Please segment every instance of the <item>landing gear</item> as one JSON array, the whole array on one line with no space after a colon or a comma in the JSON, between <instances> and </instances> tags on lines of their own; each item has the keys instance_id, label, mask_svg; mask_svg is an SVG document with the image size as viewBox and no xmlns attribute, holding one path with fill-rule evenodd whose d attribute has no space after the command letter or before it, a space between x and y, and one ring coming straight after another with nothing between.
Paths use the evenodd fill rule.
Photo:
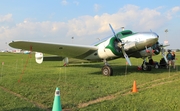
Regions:
<instances>
[{"instance_id":1,"label":"landing gear","mask_svg":"<svg viewBox=\"0 0 180 111\"><path fill-rule=\"evenodd\" d=\"M113 74L113 70L108 64L106 60L104 58L104 63L106 64L102 67L102 71L101 69L103 75L106 76L112 76Z\"/></svg>"},{"instance_id":2,"label":"landing gear","mask_svg":"<svg viewBox=\"0 0 180 111\"><path fill-rule=\"evenodd\" d=\"M151 71L152 68L151 65L144 60L142 66L142 70L147 71Z\"/></svg>"},{"instance_id":3,"label":"landing gear","mask_svg":"<svg viewBox=\"0 0 180 111\"><path fill-rule=\"evenodd\" d=\"M106 65L102 67L102 74L105 76L112 76L113 75L113 71L111 67L108 65Z\"/></svg>"}]
</instances>

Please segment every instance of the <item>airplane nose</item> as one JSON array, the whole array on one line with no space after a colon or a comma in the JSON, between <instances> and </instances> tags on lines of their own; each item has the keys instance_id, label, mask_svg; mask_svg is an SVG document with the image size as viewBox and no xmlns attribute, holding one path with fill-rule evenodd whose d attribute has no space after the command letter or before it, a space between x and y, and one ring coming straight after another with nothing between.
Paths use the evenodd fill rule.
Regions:
<instances>
[{"instance_id":1,"label":"airplane nose","mask_svg":"<svg viewBox=\"0 0 180 111\"><path fill-rule=\"evenodd\" d=\"M157 35L157 38L159 38L159 35Z\"/></svg>"},{"instance_id":2,"label":"airplane nose","mask_svg":"<svg viewBox=\"0 0 180 111\"><path fill-rule=\"evenodd\" d=\"M159 39L159 34L158 36L155 32L153 35L153 36L155 39Z\"/></svg>"}]
</instances>

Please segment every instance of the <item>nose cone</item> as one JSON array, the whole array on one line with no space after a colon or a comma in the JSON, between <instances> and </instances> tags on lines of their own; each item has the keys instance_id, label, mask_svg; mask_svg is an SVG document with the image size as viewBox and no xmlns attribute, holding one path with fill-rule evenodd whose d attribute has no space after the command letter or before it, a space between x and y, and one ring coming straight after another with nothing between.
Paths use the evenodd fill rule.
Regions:
<instances>
[{"instance_id":1,"label":"nose cone","mask_svg":"<svg viewBox=\"0 0 180 111\"><path fill-rule=\"evenodd\" d=\"M159 37L156 33L152 32L153 33L149 33L146 37L148 38L146 38L146 42L147 46L150 46L158 42Z\"/></svg>"},{"instance_id":2,"label":"nose cone","mask_svg":"<svg viewBox=\"0 0 180 111\"><path fill-rule=\"evenodd\" d=\"M137 49L141 50L139 49L143 49L146 47L144 46L149 47L150 47L158 42L159 37L156 33L152 32L141 32L143 33L138 33L136 36L140 38L140 41L136 43L136 44Z\"/></svg>"},{"instance_id":3,"label":"nose cone","mask_svg":"<svg viewBox=\"0 0 180 111\"><path fill-rule=\"evenodd\" d=\"M149 37L148 40L149 41L153 42L151 43L156 43L158 41L159 37L156 33L153 32Z\"/></svg>"}]
</instances>

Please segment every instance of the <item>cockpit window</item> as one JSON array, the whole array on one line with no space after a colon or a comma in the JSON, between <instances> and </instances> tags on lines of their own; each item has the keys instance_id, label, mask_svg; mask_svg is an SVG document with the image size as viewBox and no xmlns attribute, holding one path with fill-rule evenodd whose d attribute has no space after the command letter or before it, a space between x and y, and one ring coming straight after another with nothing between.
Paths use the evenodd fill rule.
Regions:
<instances>
[{"instance_id":1,"label":"cockpit window","mask_svg":"<svg viewBox=\"0 0 180 111\"><path fill-rule=\"evenodd\" d=\"M124 30L126 31L122 31L121 34L124 36L131 35L132 33L132 31L128 30Z\"/></svg>"}]
</instances>

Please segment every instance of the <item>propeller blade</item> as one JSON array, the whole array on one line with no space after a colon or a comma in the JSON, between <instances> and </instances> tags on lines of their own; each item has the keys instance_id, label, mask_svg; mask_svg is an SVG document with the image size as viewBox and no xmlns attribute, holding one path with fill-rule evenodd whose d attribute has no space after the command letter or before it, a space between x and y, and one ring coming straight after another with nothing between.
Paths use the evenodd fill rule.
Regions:
<instances>
[{"instance_id":1,"label":"propeller blade","mask_svg":"<svg viewBox=\"0 0 180 111\"><path fill-rule=\"evenodd\" d=\"M170 46L168 45L159 44L160 51L163 57L167 64L168 64L168 61L166 57L164 47Z\"/></svg>"},{"instance_id":2,"label":"propeller blade","mask_svg":"<svg viewBox=\"0 0 180 111\"><path fill-rule=\"evenodd\" d=\"M120 47L125 58L129 65L131 66L131 63L129 58L124 49L124 43L122 43L122 41L117 37L115 32L110 23L109 25L114 35L115 38L116 36L116 40L117 39L119 43L118 42L118 47Z\"/></svg>"},{"instance_id":3,"label":"propeller blade","mask_svg":"<svg viewBox=\"0 0 180 111\"><path fill-rule=\"evenodd\" d=\"M111 24L108 25L110 26L112 33L113 31L114 36L116 39L120 44L117 45L121 47L120 48L124 45L120 39L121 38L118 38L113 28L112 28Z\"/></svg>"},{"instance_id":4,"label":"propeller blade","mask_svg":"<svg viewBox=\"0 0 180 111\"><path fill-rule=\"evenodd\" d=\"M163 57L167 64L168 64L168 60L167 60L164 50L163 46L161 49L161 53Z\"/></svg>"},{"instance_id":5,"label":"propeller blade","mask_svg":"<svg viewBox=\"0 0 180 111\"><path fill-rule=\"evenodd\" d=\"M126 60L130 66L132 65L130 60L128 56L125 52L124 48L122 48L122 51L124 56Z\"/></svg>"},{"instance_id":6,"label":"propeller blade","mask_svg":"<svg viewBox=\"0 0 180 111\"><path fill-rule=\"evenodd\" d=\"M110 23L109 25L115 37L117 38L114 30L111 25Z\"/></svg>"},{"instance_id":7,"label":"propeller blade","mask_svg":"<svg viewBox=\"0 0 180 111\"><path fill-rule=\"evenodd\" d=\"M112 31L114 36L121 44L122 45L124 45L120 39L121 38L118 38L114 30L111 25L110 23L109 25Z\"/></svg>"}]
</instances>

